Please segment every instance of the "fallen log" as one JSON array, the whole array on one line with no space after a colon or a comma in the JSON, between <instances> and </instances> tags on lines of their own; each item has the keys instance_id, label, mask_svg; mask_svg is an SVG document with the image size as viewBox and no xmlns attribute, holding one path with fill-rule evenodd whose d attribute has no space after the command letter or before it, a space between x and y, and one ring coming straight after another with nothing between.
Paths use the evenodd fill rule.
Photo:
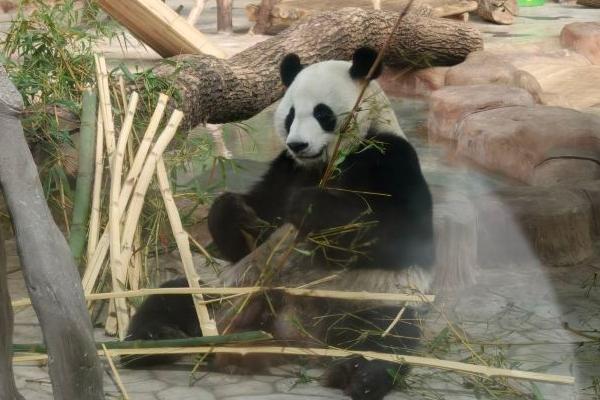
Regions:
<instances>
[{"instance_id":1,"label":"fallen log","mask_svg":"<svg viewBox=\"0 0 600 400\"><path fill-rule=\"evenodd\" d=\"M577 4L587 7L594 8L600 8L600 0L577 0Z\"/></svg>"},{"instance_id":2,"label":"fallen log","mask_svg":"<svg viewBox=\"0 0 600 400\"><path fill-rule=\"evenodd\" d=\"M499 24L511 24L514 22L514 18L518 15L518 6L516 0L479 0L479 6L477 10L478 15L485 20Z\"/></svg>"},{"instance_id":3,"label":"fallen log","mask_svg":"<svg viewBox=\"0 0 600 400\"><path fill-rule=\"evenodd\" d=\"M350 59L356 47L365 46L380 48L390 32L399 15L398 13L352 8L345 8L338 10L314 15L278 35L235 55L226 61L207 55L184 55L175 57L154 70L159 76L174 78L174 86L179 91L180 101L177 106L185 113L184 126L192 127L200 123L224 123L248 119L276 101L284 93L278 75L279 62L286 53L296 52L305 64L331 59ZM480 31L467 25L449 20L418 16L408 14L393 36L390 49L384 60L387 65L398 67L424 67L456 64L462 62L470 52L483 48L483 43Z\"/></svg>"}]
</instances>

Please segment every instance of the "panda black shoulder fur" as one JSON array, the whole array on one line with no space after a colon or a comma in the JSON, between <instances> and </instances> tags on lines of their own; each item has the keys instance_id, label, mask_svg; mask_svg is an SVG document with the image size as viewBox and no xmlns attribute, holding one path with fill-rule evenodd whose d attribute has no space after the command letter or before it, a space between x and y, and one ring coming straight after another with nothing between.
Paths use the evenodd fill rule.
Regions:
<instances>
[{"instance_id":1,"label":"panda black shoulder fur","mask_svg":"<svg viewBox=\"0 0 600 400\"><path fill-rule=\"evenodd\" d=\"M318 186L336 141L338 128L353 107L365 78L376 58L376 51L362 47L354 53L352 62L326 61L303 67L295 53L285 56L281 64L281 79L287 89L275 113L275 128L287 146L272 163L261 180L246 194L225 193L216 199L209 213L208 224L216 246L224 258L233 262L239 261L283 223L294 224L306 241L310 257L279 272L271 284L295 286L338 273L338 277L313 288L355 291L388 292L429 291L434 255L431 194L422 173L416 152L404 136L387 98L375 81L370 82L355 121L354 134L344 138L341 145L347 152L325 189ZM272 292L267 302L264 296L258 296L244 308L228 332L262 329L269 332L279 341L308 346L323 344L351 349L407 353L415 347L420 336L416 309L407 306L401 321L384 337L380 336L401 309L397 304L342 301L287 296ZM128 339L161 339L200 335L191 296L152 296L143 303L131 322ZM369 361L359 357L334 362L326 372L325 384L342 389L354 399L382 399L391 389L397 376L406 372L406 367L379 361ZM223 273L219 283L228 286L247 285L259 276L261 271L241 271L232 266ZM243 369L244 365L254 372L266 357L217 356L219 366L235 363ZM228 310L215 310L219 324L227 320ZM185 278L168 282L165 286L187 286Z\"/></svg>"}]
</instances>

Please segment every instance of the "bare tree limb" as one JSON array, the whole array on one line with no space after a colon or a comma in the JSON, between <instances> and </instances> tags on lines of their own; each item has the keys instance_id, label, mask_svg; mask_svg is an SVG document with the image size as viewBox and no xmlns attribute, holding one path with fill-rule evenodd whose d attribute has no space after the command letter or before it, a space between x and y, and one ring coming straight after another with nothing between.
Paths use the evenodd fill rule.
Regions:
<instances>
[{"instance_id":1,"label":"bare tree limb","mask_svg":"<svg viewBox=\"0 0 600 400\"><path fill-rule=\"evenodd\" d=\"M49 370L52 382L54 398L58 400L104 400L102 385L102 370L95 349L90 319L86 308L80 279L66 240L54 222L46 201L32 156L27 145L18 116L22 108L21 97L10 81L4 68L0 68L0 184L10 213L16 238L26 285L41 326L50 355Z\"/></svg>"}]
</instances>

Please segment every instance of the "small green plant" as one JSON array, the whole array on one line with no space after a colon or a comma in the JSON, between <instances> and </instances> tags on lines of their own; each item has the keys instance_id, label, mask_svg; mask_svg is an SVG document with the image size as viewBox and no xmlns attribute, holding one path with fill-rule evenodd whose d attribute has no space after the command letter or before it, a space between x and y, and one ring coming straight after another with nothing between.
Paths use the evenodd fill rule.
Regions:
<instances>
[{"instance_id":1,"label":"small green plant","mask_svg":"<svg viewBox=\"0 0 600 400\"><path fill-rule=\"evenodd\" d=\"M73 147L72 131L77 129L77 121L81 111L81 97L84 88L92 85L95 79L93 59L93 44L100 38L114 38L118 32L110 23L98 20L99 10L93 1L82 6L71 0L67 0L59 5L50 5L40 0L33 0L30 4L34 7L32 12L26 12L21 6L1 46L0 61L5 67L11 79L22 95L24 101L23 128L39 167L40 175L48 201L63 210L69 209L74 182L68 178L68 149ZM68 227L67 214L64 210L65 224Z\"/></svg>"}]
</instances>

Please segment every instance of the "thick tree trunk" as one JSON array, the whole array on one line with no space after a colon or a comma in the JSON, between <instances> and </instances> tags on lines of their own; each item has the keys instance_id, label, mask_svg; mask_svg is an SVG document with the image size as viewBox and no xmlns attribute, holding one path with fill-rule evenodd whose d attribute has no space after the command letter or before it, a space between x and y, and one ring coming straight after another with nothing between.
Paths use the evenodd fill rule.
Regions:
<instances>
[{"instance_id":1,"label":"thick tree trunk","mask_svg":"<svg viewBox=\"0 0 600 400\"><path fill-rule=\"evenodd\" d=\"M232 0L217 0L217 32L233 32L232 11Z\"/></svg>"},{"instance_id":2,"label":"thick tree trunk","mask_svg":"<svg viewBox=\"0 0 600 400\"><path fill-rule=\"evenodd\" d=\"M54 221L47 205L35 165L27 145L18 116L22 108L21 97L7 77L6 71L0 66L0 183L12 220L27 288L40 323L49 354L49 367L55 400L98 400L104 398L102 386L102 370L97 356L92 333L92 328L85 304L81 282L67 243Z\"/></svg>"},{"instance_id":3,"label":"thick tree trunk","mask_svg":"<svg viewBox=\"0 0 600 400\"><path fill-rule=\"evenodd\" d=\"M10 297L8 291L6 257L2 233L0 230L0 400L23 400L23 398L18 392L15 384L12 366L12 345L13 323L13 314Z\"/></svg>"},{"instance_id":4,"label":"thick tree trunk","mask_svg":"<svg viewBox=\"0 0 600 400\"><path fill-rule=\"evenodd\" d=\"M600 8L600 0L577 0L577 4L592 8Z\"/></svg>"},{"instance_id":5,"label":"thick tree trunk","mask_svg":"<svg viewBox=\"0 0 600 400\"><path fill-rule=\"evenodd\" d=\"M365 45L380 49L398 18L399 13L351 8L344 8L339 10L314 15L276 36L258 44L225 60L205 55L185 55L172 58L175 63L165 64L155 70L158 74L164 76L175 76L175 85L182 97L179 106L186 114L185 125L191 127L201 123L225 123L250 118L278 99L284 93L278 77L279 62L287 52L296 52L305 64L331 59L350 59L355 49ZM483 48L483 41L479 31L467 25L448 20L412 15L408 14L404 19L392 40L390 49L384 61L389 65L399 67L422 67L457 64L463 61L470 52Z\"/></svg>"},{"instance_id":6,"label":"thick tree trunk","mask_svg":"<svg viewBox=\"0 0 600 400\"><path fill-rule=\"evenodd\" d=\"M514 18L518 15L518 9L517 0L479 0L479 6L476 13L483 19L499 24L511 24L514 22Z\"/></svg>"}]
</instances>

